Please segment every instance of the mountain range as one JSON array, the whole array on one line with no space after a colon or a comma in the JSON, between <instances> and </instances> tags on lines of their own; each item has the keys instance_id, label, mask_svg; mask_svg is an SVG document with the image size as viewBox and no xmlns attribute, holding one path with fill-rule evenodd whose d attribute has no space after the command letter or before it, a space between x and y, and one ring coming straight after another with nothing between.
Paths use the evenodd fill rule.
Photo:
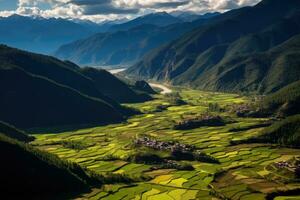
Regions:
<instances>
[{"instance_id":1,"label":"mountain range","mask_svg":"<svg viewBox=\"0 0 300 200\"><path fill-rule=\"evenodd\" d=\"M26 50L38 53L51 54L61 46L63 45L77 40L86 38L97 33L121 31L122 30L127 30L134 27L145 24L150 24L158 26L165 26L176 23L183 22L181 18L170 15L163 12L161 13L155 13L147 15L131 20L117 20L105 21L101 23L96 23L86 20L80 20L57 18L47 18L32 16L23 16L15 14L8 17L0 17L0 43ZM23 30L21 31L13 31L15 30Z\"/></svg>"},{"instance_id":2,"label":"mountain range","mask_svg":"<svg viewBox=\"0 0 300 200\"><path fill-rule=\"evenodd\" d=\"M139 17L136 18L127 22L115 25L109 28L109 30L110 32L115 31L125 31L133 28L139 26L146 24L149 24L161 27L167 26L169 25L183 22L183 20L178 17L176 17L166 12L155 12L157 13L153 13L149 14Z\"/></svg>"},{"instance_id":3,"label":"mountain range","mask_svg":"<svg viewBox=\"0 0 300 200\"><path fill-rule=\"evenodd\" d=\"M59 18L53 18L33 17L17 15L16 14L8 17L0 17L0 43L26 50L38 53L50 54L54 52L57 48L63 44L87 37L98 32L108 31L106 30L116 23L112 22L110 23L100 24L94 23L90 21L79 20L75 21Z\"/></svg>"},{"instance_id":4,"label":"mountain range","mask_svg":"<svg viewBox=\"0 0 300 200\"><path fill-rule=\"evenodd\" d=\"M130 65L141 59L146 53L155 48L165 44L173 40L203 24L211 18L217 16L217 14L197 16L198 20L190 20L193 22L186 22L167 13L154 13L136 19L123 24L112 26L108 32L95 34L87 38L63 45L54 53L54 56L63 59L71 60L73 62L83 65L97 65L101 66L122 65Z\"/></svg>"},{"instance_id":5,"label":"mountain range","mask_svg":"<svg viewBox=\"0 0 300 200\"><path fill-rule=\"evenodd\" d=\"M163 81L167 81L173 84L187 85L199 89L225 91L236 91L267 93L273 92L288 84L298 80L300 76L299 65L299 36L300 2L296 0L287 0L284 4L279 0L265 0L252 7L246 7L239 9L230 11L212 18L206 23L196 29L185 34L176 40L151 51L139 62L126 71L126 74Z\"/></svg>"}]
</instances>

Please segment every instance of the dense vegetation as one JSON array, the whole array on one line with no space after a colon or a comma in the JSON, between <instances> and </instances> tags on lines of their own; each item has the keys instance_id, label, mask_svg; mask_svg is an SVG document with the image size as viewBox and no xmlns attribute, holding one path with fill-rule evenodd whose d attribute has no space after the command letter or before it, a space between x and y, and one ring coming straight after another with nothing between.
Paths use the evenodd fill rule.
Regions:
<instances>
[{"instance_id":1,"label":"dense vegetation","mask_svg":"<svg viewBox=\"0 0 300 200\"><path fill-rule=\"evenodd\" d=\"M8 196L12 198L49 199L54 198L64 197L80 193L88 189L88 186L85 179L87 176L78 165L66 162L51 154L45 153L35 149L29 146L8 138L0 134L1 170L1 181L6 184L1 185L1 192L3 196Z\"/></svg>"},{"instance_id":2,"label":"dense vegetation","mask_svg":"<svg viewBox=\"0 0 300 200\"><path fill-rule=\"evenodd\" d=\"M139 62L127 70L127 73L131 75L170 81L174 84L180 84L200 89L226 91L235 91L267 93L273 92L283 87L288 84L298 80L300 76L298 68L299 64L299 32L300 34L299 13L300 3L296 0L288 0L283 3L279 0L264 0L254 7L248 7L230 11L215 17L205 24L190 32L184 35L175 41L154 50L149 53Z\"/></svg>"},{"instance_id":3,"label":"dense vegetation","mask_svg":"<svg viewBox=\"0 0 300 200\"><path fill-rule=\"evenodd\" d=\"M173 128L176 130L188 130L198 128L204 126L223 126L227 123L221 118L223 117L206 114L203 114L203 115L197 117L184 119L176 123Z\"/></svg>"},{"instance_id":4,"label":"dense vegetation","mask_svg":"<svg viewBox=\"0 0 300 200\"><path fill-rule=\"evenodd\" d=\"M276 144L284 146L300 148L300 115L294 115L275 123L269 127L265 128L260 134L259 136L250 138L246 140L243 141L233 142L234 144L245 143L269 143Z\"/></svg>"},{"instance_id":5,"label":"dense vegetation","mask_svg":"<svg viewBox=\"0 0 300 200\"><path fill-rule=\"evenodd\" d=\"M276 113L277 111L277 115L282 116L298 114L300 113L300 103L299 105L300 99L300 81L298 81L288 85L280 90L272 94L266 96L263 101L263 109L269 112Z\"/></svg>"}]
</instances>

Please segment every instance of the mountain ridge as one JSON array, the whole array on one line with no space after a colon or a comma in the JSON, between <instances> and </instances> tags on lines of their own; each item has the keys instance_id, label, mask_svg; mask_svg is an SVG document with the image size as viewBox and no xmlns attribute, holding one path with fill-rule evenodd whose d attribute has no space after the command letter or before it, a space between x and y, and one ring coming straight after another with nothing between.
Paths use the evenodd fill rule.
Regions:
<instances>
[{"instance_id":1,"label":"mountain ridge","mask_svg":"<svg viewBox=\"0 0 300 200\"><path fill-rule=\"evenodd\" d=\"M201 89L218 89L225 90L215 86L216 79L212 77L218 76L218 69L211 74L207 74L209 69L216 67L223 59L228 47L238 41L238 46L236 46L236 52L240 53L240 49L244 48L240 39L248 35L248 37L265 29L273 26L278 29L270 32L273 38L279 41L270 41L269 47L259 47L260 42L251 43L252 46L248 45L249 49L244 49L246 53L257 52L266 50L282 42L299 33L299 17L300 3L294 0L289 0L283 5L279 0L273 1L263 1L252 7L247 7L231 11L217 16L211 19L209 23L202 26L182 36L176 40L150 52L139 62L125 72L130 75L153 79L160 81L167 81L176 84L184 84ZM239 55L234 55L231 63L234 59L239 60ZM208 54L212 55L210 59L201 55ZM264 91L263 89L258 92L272 92L268 88ZM232 89L232 86L228 85L228 91L237 91ZM256 90L256 88L244 88L248 90ZM286 20L280 27L280 22ZM221 88L227 88L226 83ZM219 71L227 68L223 66ZM281 32L286 34L280 37ZM235 85L239 83L229 83ZM252 45L259 44L256 47ZM267 17L264 13L268 13ZM236 74L237 78L240 75ZM205 83L201 83L205 80Z\"/></svg>"}]
</instances>

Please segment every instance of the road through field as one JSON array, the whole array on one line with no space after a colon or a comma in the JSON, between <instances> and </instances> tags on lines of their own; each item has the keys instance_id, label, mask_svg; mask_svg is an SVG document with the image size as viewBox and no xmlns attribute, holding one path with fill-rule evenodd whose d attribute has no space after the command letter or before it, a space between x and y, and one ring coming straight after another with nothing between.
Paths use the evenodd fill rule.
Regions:
<instances>
[{"instance_id":1,"label":"road through field","mask_svg":"<svg viewBox=\"0 0 300 200\"><path fill-rule=\"evenodd\" d=\"M158 88L162 90L161 93L161 94L165 94L172 93L172 90L166 86L161 84L155 83L149 83L149 84L151 87Z\"/></svg>"}]
</instances>

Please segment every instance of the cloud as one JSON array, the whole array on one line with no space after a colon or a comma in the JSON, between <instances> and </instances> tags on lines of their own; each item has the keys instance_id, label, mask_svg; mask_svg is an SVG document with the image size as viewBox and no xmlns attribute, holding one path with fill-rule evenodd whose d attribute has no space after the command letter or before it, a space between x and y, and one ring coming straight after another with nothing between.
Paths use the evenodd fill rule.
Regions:
<instances>
[{"instance_id":1,"label":"cloud","mask_svg":"<svg viewBox=\"0 0 300 200\"><path fill-rule=\"evenodd\" d=\"M180 6L188 4L190 2L187 0L186 1L182 1L166 2L161 2L155 3L153 6L152 4L152 8L176 8Z\"/></svg>"},{"instance_id":2,"label":"cloud","mask_svg":"<svg viewBox=\"0 0 300 200\"><path fill-rule=\"evenodd\" d=\"M67 3L72 4L79 6L81 6L85 15L89 15L106 14L137 14L140 10L137 8L133 8L126 6L128 7L118 6L114 1L110 0L71 0L71 1Z\"/></svg>"},{"instance_id":3,"label":"cloud","mask_svg":"<svg viewBox=\"0 0 300 200\"><path fill-rule=\"evenodd\" d=\"M163 0L143 0L145 1L139 0L72 0L68 3L70 4L74 4L80 6L84 9L84 14L90 15L99 14L136 14L146 9L153 9L172 8L174 9L180 6L185 5L189 3L189 0L167 0L169 1Z\"/></svg>"},{"instance_id":4,"label":"cloud","mask_svg":"<svg viewBox=\"0 0 300 200\"><path fill-rule=\"evenodd\" d=\"M11 14L34 15L39 15L43 17L54 17L71 18L86 19L94 21L113 20L123 18L132 18L152 12L160 12L164 11L168 12L181 11L191 11L200 14L211 12L224 12L228 10L251 5L257 4L260 0L18 0L17 9L13 11L4 10L0 12L0 16L6 16Z\"/></svg>"}]
</instances>

